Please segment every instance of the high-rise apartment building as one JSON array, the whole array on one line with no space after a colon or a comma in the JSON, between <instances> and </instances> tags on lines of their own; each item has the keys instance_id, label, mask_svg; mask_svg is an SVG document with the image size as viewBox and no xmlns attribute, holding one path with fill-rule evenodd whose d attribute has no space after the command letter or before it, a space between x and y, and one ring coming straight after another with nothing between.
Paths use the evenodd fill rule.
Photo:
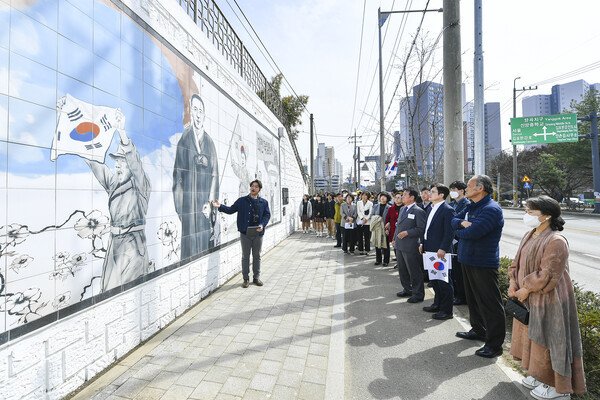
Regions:
<instances>
[{"instance_id":1,"label":"high-rise apartment building","mask_svg":"<svg viewBox=\"0 0 600 400\"><path fill-rule=\"evenodd\" d=\"M500 154L502 150L500 104L499 102L484 103L484 119L485 141L485 156L486 172L488 171L491 160Z\"/></svg>"},{"instance_id":2,"label":"high-rise apartment building","mask_svg":"<svg viewBox=\"0 0 600 400\"><path fill-rule=\"evenodd\" d=\"M536 95L524 97L522 101L522 116L524 117L537 116L550 115L552 114L551 103L551 95L545 95Z\"/></svg>"},{"instance_id":3,"label":"high-rise apartment building","mask_svg":"<svg viewBox=\"0 0 600 400\"><path fill-rule=\"evenodd\" d=\"M572 102L580 102L583 98L585 94L589 89L590 85L584 80L578 80L576 81L552 86L551 103L551 114L559 114L572 108Z\"/></svg>"},{"instance_id":4,"label":"high-rise apartment building","mask_svg":"<svg viewBox=\"0 0 600 400\"><path fill-rule=\"evenodd\" d=\"M406 158L413 159L417 169L417 173L432 180L443 174L444 129L443 110L443 84L427 81L413 87L412 96L401 100L400 117L400 127L399 136L401 152L402 154L402 142L406 143L404 153Z\"/></svg>"}]
</instances>

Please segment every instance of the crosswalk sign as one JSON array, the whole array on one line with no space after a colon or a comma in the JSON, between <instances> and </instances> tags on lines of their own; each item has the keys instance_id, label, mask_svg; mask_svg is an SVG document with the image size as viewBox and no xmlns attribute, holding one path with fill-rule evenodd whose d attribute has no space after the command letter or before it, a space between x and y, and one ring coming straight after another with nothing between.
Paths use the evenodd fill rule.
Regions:
<instances>
[{"instance_id":1,"label":"crosswalk sign","mask_svg":"<svg viewBox=\"0 0 600 400\"><path fill-rule=\"evenodd\" d=\"M522 182L527 183L531 181L529 177L526 175L522 178Z\"/></svg>"}]
</instances>

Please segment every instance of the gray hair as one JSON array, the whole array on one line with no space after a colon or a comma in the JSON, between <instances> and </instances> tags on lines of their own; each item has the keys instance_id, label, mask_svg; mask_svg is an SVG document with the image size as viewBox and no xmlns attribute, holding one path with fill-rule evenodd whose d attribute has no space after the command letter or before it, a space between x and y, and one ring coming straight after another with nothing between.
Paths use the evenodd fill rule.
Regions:
<instances>
[{"instance_id":1,"label":"gray hair","mask_svg":"<svg viewBox=\"0 0 600 400\"><path fill-rule=\"evenodd\" d=\"M490 177L486 175L474 175L473 178L475 179L477 187L478 186L482 186L484 191L489 195L489 194L493 194L494 189L493 188L493 183Z\"/></svg>"}]
</instances>

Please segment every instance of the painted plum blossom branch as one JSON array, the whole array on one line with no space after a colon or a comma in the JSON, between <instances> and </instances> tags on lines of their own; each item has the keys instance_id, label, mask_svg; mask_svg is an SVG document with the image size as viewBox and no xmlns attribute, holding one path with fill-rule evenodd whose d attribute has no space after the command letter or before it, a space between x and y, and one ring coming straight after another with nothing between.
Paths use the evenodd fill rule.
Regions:
<instances>
[{"instance_id":1,"label":"painted plum blossom branch","mask_svg":"<svg viewBox=\"0 0 600 400\"><path fill-rule=\"evenodd\" d=\"M162 223L159 228L157 235L163 246L167 247L169 250L167 255L167 259L170 260L174 257L177 258L177 253L180 247L178 237L179 234L174 223L170 221Z\"/></svg>"},{"instance_id":2,"label":"painted plum blossom branch","mask_svg":"<svg viewBox=\"0 0 600 400\"><path fill-rule=\"evenodd\" d=\"M6 299L5 303L0 303L0 311L6 311L10 315L15 315L19 316L18 323L27 323L29 318L33 315L42 316L38 312L49 303L47 302L41 302L40 299L42 294L39 288L28 288L27 290L5 295Z\"/></svg>"}]
</instances>

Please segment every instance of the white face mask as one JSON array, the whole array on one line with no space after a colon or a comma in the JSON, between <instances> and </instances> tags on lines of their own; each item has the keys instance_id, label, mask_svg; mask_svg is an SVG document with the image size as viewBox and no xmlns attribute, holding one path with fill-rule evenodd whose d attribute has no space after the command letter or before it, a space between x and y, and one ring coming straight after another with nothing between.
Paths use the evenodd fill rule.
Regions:
<instances>
[{"instance_id":1,"label":"white face mask","mask_svg":"<svg viewBox=\"0 0 600 400\"><path fill-rule=\"evenodd\" d=\"M527 213L523 215L523 223L527 226L531 228L537 228L542 222L540 221L538 216L531 215Z\"/></svg>"},{"instance_id":2,"label":"white face mask","mask_svg":"<svg viewBox=\"0 0 600 400\"><path fill-rule=\"evenodd\" d=\"M453 199L455 199L459 197L459 193L456 191L450 191L450 197Z\"/></svg>"}]
</instances>

